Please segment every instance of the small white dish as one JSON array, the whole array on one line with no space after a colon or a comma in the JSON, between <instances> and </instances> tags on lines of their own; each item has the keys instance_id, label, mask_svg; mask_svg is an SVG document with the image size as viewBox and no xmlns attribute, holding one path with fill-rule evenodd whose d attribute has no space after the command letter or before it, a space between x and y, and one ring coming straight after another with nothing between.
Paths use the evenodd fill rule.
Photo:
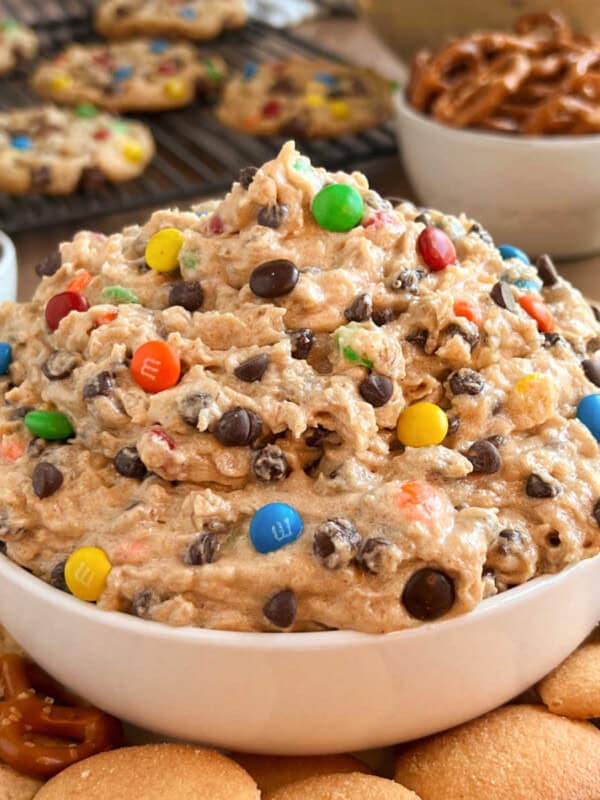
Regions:
<instances>
[{"instance_id":1,"label":"small white dish","mask_svg":"<svg viewBox=\"0 0 600 800\"><path fill-rule=\"evenodd\" d=\"M598 253L600 249L600 135L527 137L453 128L442 124L412 108L402 91L396 97L397 130L405 169L415 192L424 205L448 212L464 211L489 229L496 242L512 244L534 255L548 253L557 258L578 258Z\"/></svg>"},{"instance_id":2,"label":"small white dish","mask_svg":"<svg viewBox=\"0 0 600 800\"><path fill-rule=\"evenodd\" d=\"M15 301L17 296L17 273L18 275L16 252L13 242L6 234L0 231L0 303L7 301Z\"/></svg>"},{"instance_id":3,"label":"small white dish","mask_svg":"<svg viewBox=\"0 0 600 800\"><path fill-rule=\"evenodd\" d=\"M541 577L481 603L473 612L453 619L387 635L370 635L345 631L314 633L240 633L169 627L112 612L104 612L55 589L0 556L0 620L21 645L52 675L98 706L138 726L170 736L235 750L276 754L323 754L381 747L430 734L483 714L524 691L563 660L591 631L600 617L600 559L599 555L553 576Z\"/></svg>"}]
</instances>

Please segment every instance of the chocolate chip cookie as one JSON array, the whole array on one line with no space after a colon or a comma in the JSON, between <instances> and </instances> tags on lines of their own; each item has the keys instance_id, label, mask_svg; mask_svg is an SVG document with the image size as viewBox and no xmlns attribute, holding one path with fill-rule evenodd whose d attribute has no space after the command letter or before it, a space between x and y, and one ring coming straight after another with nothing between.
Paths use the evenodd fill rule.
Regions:
<instances>
[{"instance_id":1,"label":"chocolate chip cookie","mask_svg":"<svg viewBox=\"0 0 600 800\"><path fill-rule=\"evenodd\" d=\"M38 50L38 37L32 29L13 19L0 19L0 75L9 72L20 64L30 61L36 57Z\"/></svg>"}]
</instances>

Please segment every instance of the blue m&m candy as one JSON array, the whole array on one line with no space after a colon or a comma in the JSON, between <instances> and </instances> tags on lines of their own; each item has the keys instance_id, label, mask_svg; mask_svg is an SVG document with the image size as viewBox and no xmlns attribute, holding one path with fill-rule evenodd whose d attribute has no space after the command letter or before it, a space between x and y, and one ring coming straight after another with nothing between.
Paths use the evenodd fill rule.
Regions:
<instances>
[{"instance_id":1,"label":"blue m&m candy","mask_svg":"<svg viewBox=\"0 0 600 800\"><path fill-rule=\"evenodd\" d=\"M320 72L315 74L314 77L315 80L328 86L333 86L337 83L337 79L333 74Z\"/></svg>"},{"instance_id":2,"label":"blue m&m candy","mask_svg":"<svg viewBox=\"0 0 600 800\"><path fill-rule=\"evenodd\" d=\"M11 139L11 144L13 148L21 150L28 150L32 148L32 141L30 137L25 134L15 134Z\"/></svg>"},{"instance_id":3,"label":"blue m&m candy","mask_svg":"<svg viewBox=\"0 0 600 800\"><path fill-rule=\"evenodd\" d=\"M598 442L600 439L600 394L592 394L584 397L580 402L577 409L577 417L588 429Z\"/></svg>"},{"instance_id":4,"label":"blue m&m candy","mask_svg":"<svg viewBox=\"0 0 600 800\"><path fill-rule=\"evenodd\" d=\"M524 279L515 279L512 284L527 291L532 291L539 292L542 285L541 281Z\"/></svg>"},{"instance_id":5,"label":"blue m&m candy","mask_svg":"<svg viewBox=\"0 0 600 800\"><path fill-rule=\"evenodd\" d=\"M498 247L501 255L504 260L515 258L520 259L524 263L528 265L531 263L529 258L526 253L519 249L511 245L503 244Z\"/></svg>"},{"instance_id":6,"label":"blue m&m candy","mask_svg":"<svg viewBox=\"0 0 600 800\"><path fill-rule=\"evenodd\" d=\"M133 73L133 67L129 66L124 66L117 69L113 72L113 76L116 81L123 81L129 78Z\"/></svg>"},{"instance_id":7,"label":"blue m&m candy","mask_svg":"<svg viewBox=\"0 0 600 800\"><path fill-rule=\"evenodd\" d=\"M258 68L257 64L254 62L246 62L243 68L243 76L245 80L249 80L253 78L257 74Z\"/></svg>"},{"instance_id":8,"label":"blue m&m candy","mask_svg":"<svg viewBox=\"0 0 600 800\"><path fill-rule=\"evenodd\" d=\"M184 6L179 12L179 16L185 19L189 19L190 20L195 19L197 15L195 9L190 6Z\"/></svg>"},{"instance_id":9,"label":"blue m&m candy","mask_svg":"<svg viewBox=\"0 0 600 800\"><path fill-rule=\"evenodd\" d=\"M153 39L150 44L150 48L151 52L159 54L166 52L169 48L170 44L167 40L163 39Z\"/></svg>"},{"instance_id":10,"label":"blue m&m candy","mask_svg":"<svg viewBox=\"0 0 600 800\"><path fill-rule=\"evenodd\" d=\"M0 342L0 375L7 375L9 367L12 360L12 351L11 347L8 343L4 342Z\"/></svg>"},{"instance_id":11,"label":"blue m&m candy","mask_svg":"<svg viewBox=\"0 0 600 800\"><path fill-rule=\"evenodd\" d=\"M293 542L301 535L303 528L303 521L299 513L290 505L278 502L274 502L261 507L254 515L250 524L250 539L256 551L263 554L275 551Z\"/></svg>"}]
</instances>

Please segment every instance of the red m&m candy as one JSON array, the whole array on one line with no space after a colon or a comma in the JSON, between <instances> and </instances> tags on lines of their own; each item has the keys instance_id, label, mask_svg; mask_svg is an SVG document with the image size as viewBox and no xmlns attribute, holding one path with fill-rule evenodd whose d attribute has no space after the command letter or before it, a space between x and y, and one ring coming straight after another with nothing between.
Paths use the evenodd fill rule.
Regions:
<instances>
[{"instance_id":1,"label":"red m&m candy","mask_svg":"<svg viewBox=\"0 0 600 800\"><path fill-rule=\"evenodd\" d=\"M453 243L443 231L433 226L428 226L420 234L417 241L417 248L426 265L433 271L440 271L452 264L456 263L456 252Z\"/></svg>"},{"instance_id":2,"label":"red m&m candy","mask_svg":"<svg viewBox=\"0 0 600 800\"><path fill-rule=\"evenodd\" d=\"M45 317L49 328L53 331L57 329L62 319L68 315L71 311L83 312L89 310L89 304L86 298L77 292L71 291L66 291L52 297L47 303L45 311Z\"/></svg>"}]
</instances>

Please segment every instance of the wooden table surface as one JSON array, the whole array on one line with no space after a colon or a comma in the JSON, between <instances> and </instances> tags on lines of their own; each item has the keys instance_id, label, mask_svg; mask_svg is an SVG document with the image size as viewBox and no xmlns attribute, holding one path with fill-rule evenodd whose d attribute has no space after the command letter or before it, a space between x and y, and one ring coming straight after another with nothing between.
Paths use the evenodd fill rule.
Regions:
<instances>
[{"instance_id":1,"label":"wooden table surface","mask_svg":"<svg viewBox=\"0 0 600 800\"><path fill-rule=\"evenodd\" d=\"M402 78L405 68L380 42L363 22L347 18L331 18L306 23L297 29L299 33L355 62L376 68L391 78ZM77 230L85 225L77 223L14 236L20 265L19 278L19 299L24 300L30 297L38 281L33 268L62 241L70 239ZM375 160L358 167L368 176L372 186L383 195L411 197L412 193L402 168L400 157ZM600 256L571 263L563 263L560 267L562 274L576 285L587 297L600 299ZM129 224L144 220L154 208L150 207L142 210L90 220L89 227L105 233L111 233Z\"/></svg>"}]
</instances>

